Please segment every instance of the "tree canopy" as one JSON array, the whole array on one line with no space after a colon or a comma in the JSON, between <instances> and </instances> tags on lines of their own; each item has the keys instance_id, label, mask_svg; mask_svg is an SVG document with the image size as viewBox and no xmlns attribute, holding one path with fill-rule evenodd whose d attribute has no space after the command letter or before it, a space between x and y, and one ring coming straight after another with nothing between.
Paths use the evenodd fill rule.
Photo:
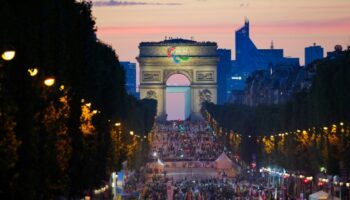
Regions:
<instances>
[{"instance_id":1,"label":"tree canopy","mask_svg":"<svg viewBox=\"0 0 350 200\"><path fill-rule=\"evenodd\" d=\"M140 136L147 136L153 125L157 102L153 100L138 100L128 95L125 89L125 73L114 50L96 37L96 28L94 19L91 13L91 3L83 1L65 0L60 1L45 0L19 2L13 1L1 2L0 17L4 19L0 33L0 44L1 52L11 48L16 51L15 58L10 61L0 60L0 199L52 199L59 196L78 197L99 187L109 180L110 173L121 168L121 163L138 152L134 142L147 144L146 140L140 140L128 134L130 129ZM51 87L45 85L43 81L52 77L55 81ZM32 76L28 71L38 70L37 74ZM121 123L121 127L116 127L115 123Z\"/></svg>"}]
</instances>

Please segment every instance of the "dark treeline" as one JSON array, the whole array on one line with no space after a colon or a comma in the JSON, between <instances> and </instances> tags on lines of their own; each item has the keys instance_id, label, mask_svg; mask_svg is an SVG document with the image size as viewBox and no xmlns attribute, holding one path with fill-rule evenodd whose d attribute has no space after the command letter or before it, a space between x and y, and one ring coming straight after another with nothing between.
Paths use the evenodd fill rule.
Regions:
<instances>
[{"instance_id":1,"label":"dark treeline","mask_svg":"<svg viewBox=\"0 0 350 200\"><path fill-rule=\"evenodd\" d=\"M309 73L315 73L311 88L295 94L293 98L285 104L271 105L259 105L254 107L250 107L245 105L222 105L206 104L205 108L217 122L219 126L227 130L232 130L242 134L241 149L242 158L250 162L253 154L257 155L260 161L266 164L274 164L290 168L304 170L313 172L321 166L329 166L329 172L335 173L339 173L340 166L350 168L349 156L350 151L348 133L348 129L345 129L346 136L340 129L328 130L337 138L339 143L335 142L335 146L343 145L343 147L333 151L333 158L330 154L324 153L320 153L327 145L333 143L326 139L323 143L317 140L317 136L327 134L322 131L309 131L314 127L332 127L332 124L338 124L342 122L349 126L350 118L350 52L346 51L339 54L339 56L333 59L324 59L316 62L307 68ZM298 144L303 142L303 138L296 136L289 140L283 141L284 149L284 153L278 152L278 144L281 140L274 139L270 142L273 146L273 150L267 154L264 150L269 139L262 141L264 135L268 137L281 133L292 132L298 130L307 130L310 136L308 140L316 143L313 149L304 148L303 150L297 151ZM316 139L312 138L312 134L316 134Z\"/></svg>"},{"instance_id":2,"label":"dark treeline","mask_svg":"<svg viewBox=\"0 0 350 200\"><path fill-rule=\"evenodd\" d=\"M138 146L147 146L147 140L143 139L151 129L156 111L156 103L153 99L139 101L125 93L125 73L113 49L97 39L94 19L91 14L91 3L82 2L78 3L73 0L39 0L35 1L3 1L0 7L0 16L3 21L0 31L0 46L1 52L14 47L16 54L12 61L0 60L0 199L52 199L59 196L77 198L93 189L101 187L109 178L110 172L121 169L121 163L139 154ZM55 79L54 85L50 87L44 85L44 80L50 77ZM30 76L28 69L39 69L37 76ZM131 136L128 131L134 131L139 137ZM135 167L136 162L130 162L129 167ZM121 122L120 126L114 125Z\"/></svg>"}]
</instances>

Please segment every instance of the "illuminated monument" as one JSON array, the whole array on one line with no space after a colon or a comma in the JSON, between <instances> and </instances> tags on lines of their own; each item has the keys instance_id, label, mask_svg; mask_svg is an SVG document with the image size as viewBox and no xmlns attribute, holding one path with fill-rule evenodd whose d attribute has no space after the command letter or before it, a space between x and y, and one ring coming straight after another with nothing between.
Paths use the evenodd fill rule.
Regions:
<instances>
[{"instance_id":1,"label":"illuminated monument","mask_svg":"<svg viewBox=\"0 0 350 200\"><path fill-rule=\"evenodd\" d=\"M197 42L192 40L178 39L171 39L158 42L143 42L139 44L140 54L137 58L140 68L140 99L149 98L156 99L158 103L157 112L158 119L162 120L166 119L166 101L167 81L173 74L181 74L187 77L190 83L190 88L187 94L188 102L185 102L185 107L189 108L188 114L192 120L201 118L200 110L202 101L208 101L216 103L217 99L217 65L218 61L217 50L217 44L213 42Z\"/></svg>"}]
</instances>

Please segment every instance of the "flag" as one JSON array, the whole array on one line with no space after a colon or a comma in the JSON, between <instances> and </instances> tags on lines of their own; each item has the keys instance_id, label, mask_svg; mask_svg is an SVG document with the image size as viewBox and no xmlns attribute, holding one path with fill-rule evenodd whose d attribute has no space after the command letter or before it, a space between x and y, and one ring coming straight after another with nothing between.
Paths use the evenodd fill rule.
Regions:
<instances>
[{"instance_id":1,"label":"flag","mask_svg":"<svg viewBox=\"0 0 350 200\"><path fill-rule=\"evenodd\" d=\"M173 200L173 187L171 181L168 181L167 184L167 194L168 198L166 199L170 200Z\"/></svg>"}]
</instances>

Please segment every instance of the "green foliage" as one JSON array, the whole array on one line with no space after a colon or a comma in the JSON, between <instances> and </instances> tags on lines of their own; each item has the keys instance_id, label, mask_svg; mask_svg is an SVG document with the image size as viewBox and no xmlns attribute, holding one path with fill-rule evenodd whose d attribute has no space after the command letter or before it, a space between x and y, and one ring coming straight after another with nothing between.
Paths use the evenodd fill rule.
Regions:
<instances>
[{"instance_id":1,"label":"green foliage","mask_svg":"<svg viewBox=\"0 0 350 200\"><path fill-rule=\"evenodd\" d=\"M91 14L91 3L68 0L55 1L51 0L38 0L21 2L9 1L3 2L0 7L0 17L4 20L0 33L0 50L2 51L10 45L16 49L16 58L10 62L0 61L0 195L0 199L53 199L59 196L65 196L71 198L79 198L85 193L101 186L104 181L108 181L110 172L120 169L121 163L127 159L127 151L123 147L132 144L128 130L133 130L137 135L145 136L151 129L156 111L156 102L152 100L139 101L125 93L125 73L117 58L115 51L109 46L99 41L96 36L95 21ZM86 103L91 103L91 111L96 110L97 114L88 116L85 121L81 121L82 107ZM52 87L48 87L43 84L44 79L50 76L54 77L56 81ZM27 70L35 67L39 69L38 76L30 77ZM84 134L81 129L81 125L88 122L91 128L88 134ZM121 122L123 127L120 131L115 129L114 122ZM140 151L135 151L130 154L135 154Z\"/></svg>"},{"instance_id":2,"label":"green foliage","mask_svg":"<svg viewBox=\"0 0 350 200\"><path fill-rule=\"evenodd\" d=\"M329 126L334 123L345 122L347 125L350 121L350 78L350 51L344 51L335 59L325 59L318 61L308 69L308 73L315 73L312 86L309 91L303 91L296 93L292 99L285 104L271 105L259 105L254 107L250 107L245 105L216 105L208 103L204 106L221 127L240 133L243 139L241 147L241 155L245 160L250 162L252 154L259 155L259 159L262 163L269 164L276 164L291 169L305 170L311 173L316 173L320 166L325 166L332 173L339 173L341 167L349 169L350 165L348 157L350 148L348 142L349 136L346 132L340 133L339 128L335 136L319 136L325 133L317 131L307 139L304 139L292 136L287 137L285 141L275 140L275 144L271 153L266 154L262 147L261 136L268 136L293 131L307 129L314 127L320 127ZM248 134L257 140L248 139ZM303 141L310 141L307 145ZM329 141L335 141L332 145Z\"/></svg>"}]
</instances>

